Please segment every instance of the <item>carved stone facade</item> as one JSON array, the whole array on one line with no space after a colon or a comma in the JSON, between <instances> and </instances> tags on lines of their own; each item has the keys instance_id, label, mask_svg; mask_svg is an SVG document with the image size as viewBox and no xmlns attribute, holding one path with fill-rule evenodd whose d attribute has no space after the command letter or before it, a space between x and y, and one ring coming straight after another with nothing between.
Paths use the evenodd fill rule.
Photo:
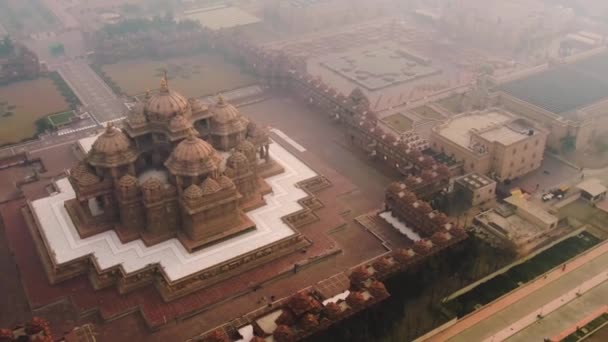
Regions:
<instances>
[{"instance_id":1,"label":"carved stone facade","mask_svg":"<svg viewBox=\"0 0 608 342\"><path fill-rule=\"evenodd\" d=\"M267 156L269 143L267 131L251 124L237 109L220 97L216 105L208 108L194 99L187 99L168 87L167 80L163 77L159 92L154 95L147 94L145 100L130 111L123 131L109 124L105 132L98 137L83 162L72 169L69 179L76 192L76 200L65 203L80 235L86 237L114 228L122 241L130 241L140 238L149 246L173 237L178 237L187 250L192 251L211 243L254 228L254 223L242 212L239 203L257 194L264 181L258 177L258 165L271 162ZM229 155L224 162L221 152Z\"/></svg>"}]
</instances>

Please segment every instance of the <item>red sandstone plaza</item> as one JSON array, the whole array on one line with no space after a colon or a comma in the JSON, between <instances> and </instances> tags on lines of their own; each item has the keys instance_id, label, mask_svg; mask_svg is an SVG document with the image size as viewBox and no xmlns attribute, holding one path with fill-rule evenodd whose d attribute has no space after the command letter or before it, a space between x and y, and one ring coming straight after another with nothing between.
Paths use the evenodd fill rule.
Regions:
<instances>
[{"instance_id":1,"label":"red sandstone plaza","mask_svg":"<svg viewBox=\"0 0 608 342\"><path fill-rule=\"evenodd\" d=\"M386 196L386 212L376 211L352 221L342 216L348 204L335 195L353 192L354 185L282 133L277 135L251 121L221 97L209 107L194 99L185 99L162 79L159 93L150 94L129 112L122 129L111 124L99 134L56 149L68 152L77 162L69 171L50 180L50 195L38 191L0 207L10 248L14 252L29 304L34 309L68 302L79 323L95 321L104 338L126 337L120 329L140 316L146 325L132 336L160 341L169 336L186 339L199 334L209 341L246 341L273 336L278 342L305 338L387 297L382 280L467 237L464 231L428 205L424 200L443 187L450 174L447 168L422 155L405 141L401 143L375 128L375 121L366 114L343 115L351 144L365 148L374 140L377 153L397 158L401 165L419 174L389 187ZM370 104L355 91L348 99L356 113ZM59 332L75 326L59 318L50 321ZM403 233L391 242L400 248L385 248L383 239L399 230ZM251 302L257 290L273 294ZM332 237L329 233L346 226L349 231ZM41 158L43 163L53 158L49 155ZM336 268L332 259L343 265Z\"/></svg>"}]
</instances>

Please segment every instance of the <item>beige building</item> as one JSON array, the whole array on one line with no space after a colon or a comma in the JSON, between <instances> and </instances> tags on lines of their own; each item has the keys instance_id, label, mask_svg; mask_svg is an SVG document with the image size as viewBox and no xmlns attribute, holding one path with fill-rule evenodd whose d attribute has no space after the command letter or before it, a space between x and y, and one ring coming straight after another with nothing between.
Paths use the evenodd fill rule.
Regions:
<instances>
[{"instance_id":1,"label":"beige building","mask_svg":"<svg viewBox=\"0 0 608 342\"><path fill-rule=\"evenodd\" d=\"M466 200L472 207L495 198L496 182L484 175L475 173L471 173L454 180L454 190L458 195L462 195L464 200Z\"/></svg>"},{"instance_id":2,"label":"beige building","mask_svg":"<svg viewBox=\"0 0 608 342\"><path fill-rule=\"evenodd\" d=\"M462 163L464 173L474 172L490 176L495 179L501 181L512 179L528 173L540 167L543 157L548 132L544 129L535 126L530 122L501 109L494 108L485 111L471 112L455 116L443 123L433 128L431 135L431 147L434 151L443 153Z\"/></svg>"},{"instance_id":3,"label":"beige building","mask_svg":"<svg viewBox=\"0 0 608 342\"><path fill-rule=\"evenodd\" d=\"M530 119L550 132L546 146L556 152L567 152L571 150L583 151L593 149L595 142L603 143L603 138L608 132L608 80L605 71L608 66L608 49L602 47L562 59L559 64L537 66L505 77L492 79L491 83L498 84L497 91L490 96L489 102Z\"/></svg>"}]
</instances>

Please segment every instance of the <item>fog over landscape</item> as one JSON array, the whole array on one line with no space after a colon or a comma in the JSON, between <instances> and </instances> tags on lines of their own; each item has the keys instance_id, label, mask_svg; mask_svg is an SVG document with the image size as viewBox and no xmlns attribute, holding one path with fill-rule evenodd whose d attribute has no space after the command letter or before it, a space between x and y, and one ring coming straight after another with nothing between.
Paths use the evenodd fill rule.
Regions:
<instances>
[{"instance_id":1,"label":"fog over landscape","mask_svg":"<svg viewBox=\"0 0 608 342\"><path fill-rule=\"evenodd\" d=\"M606 0L0 0L0 289L5 300L0 307L0 341L58 341L347 342L608 341L608 9Z\"/></svg>"}]
</instances>

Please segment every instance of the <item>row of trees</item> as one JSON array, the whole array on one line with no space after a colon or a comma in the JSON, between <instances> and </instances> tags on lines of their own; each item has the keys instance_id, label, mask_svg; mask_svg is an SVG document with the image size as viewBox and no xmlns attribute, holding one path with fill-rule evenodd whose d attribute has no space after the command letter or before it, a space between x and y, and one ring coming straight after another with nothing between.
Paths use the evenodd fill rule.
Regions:
<instances>
[{"instance_id":1,"label":"row of trees","mask_svg":"<svg viewBox=\"0 0 608 342\"><path fill-rule=\"evenodd\" d=\"M8 56L13 53L14 49L14 45L12 41L8 35L4 37L0 43L0 57L4 57Z\"/></svg>"},{"instance_id":2,"label":"row of trees","mask_svg":"<svg viewBox=\"0 0 608 342\"><path fill-rule=\"evenodd\" d=\"M170 14L162 17L157 16L152 19L140 18L127 19L114 24L108 24L103 27L100 32L110 38L114 38L123 36L134 33L154 31L164 32L179 31L184 31L195 30L201 28L200 24L198 22L190 20L184 20L176 21Z\"/></svg>"}]
</instances>

